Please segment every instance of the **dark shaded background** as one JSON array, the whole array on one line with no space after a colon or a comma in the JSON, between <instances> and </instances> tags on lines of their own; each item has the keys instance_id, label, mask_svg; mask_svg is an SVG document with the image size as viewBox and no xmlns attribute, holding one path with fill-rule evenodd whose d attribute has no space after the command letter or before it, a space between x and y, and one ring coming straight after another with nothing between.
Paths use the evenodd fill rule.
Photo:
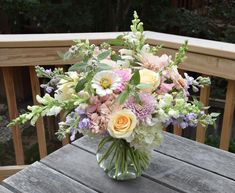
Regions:
<instances>
[{"instance_id":1,"label":"dark shaded background","mask_svg":"<svg viewBox=\"0 0 235 193\"><path fill-rule=\"evenodd\" d=\"M0 33L14 33L18 34L25 33L46 33L69 32L92 32L115 31L128 31L133 12L136 9L145 26L145 30L150 30L155 31L203 38L223 41L235 43L235 0L0 0Z\"/></svg>"}]
</instances>

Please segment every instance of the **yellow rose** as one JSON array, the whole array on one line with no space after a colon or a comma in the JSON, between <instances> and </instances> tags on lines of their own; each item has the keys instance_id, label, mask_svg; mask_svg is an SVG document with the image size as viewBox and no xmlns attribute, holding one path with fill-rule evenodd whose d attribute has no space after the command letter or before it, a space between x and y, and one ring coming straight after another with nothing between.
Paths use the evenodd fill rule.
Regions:
<instances>
[{"instance_id":1,"label":"yellow rose","mask_svg":"<svg viewBox=\"0 0 235 193\"><path fill-rule=\"evenodd\" d=\"M111 115L110 119L108 123L108 131L111 136L115 138L125 138L129 137L132 133L137 124L137 120L135 114L130 110L125 109L117 112L112 115Z\"/></svg>"},{"instance_id":2,"label":"yellow rose","mask_svg":"<svg viewBox=\"0 0 235 193\"><path fill-rule=\"evenodd\" d=\"M159 86L160 82L160 77L159 73L157 73L151 70L145 69L143 69L139 71L140 75L140 83L148 84L153 85L148 89L144 89L144 91L149 92L153 91L154 90Z\"/></svg>"}]
</instances>

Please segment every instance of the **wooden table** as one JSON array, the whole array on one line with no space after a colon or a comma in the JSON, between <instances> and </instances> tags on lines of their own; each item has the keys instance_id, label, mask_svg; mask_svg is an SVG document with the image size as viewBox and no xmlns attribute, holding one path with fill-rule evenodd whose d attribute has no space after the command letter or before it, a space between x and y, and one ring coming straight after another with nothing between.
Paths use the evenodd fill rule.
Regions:
<instances>
[{"instance_id":1,"label":"wooden table","mask_svg":"<svg viewBox=\"0 0 235 193\"><path fill-rule=\"evenodd\" d=\"M96 143L88 138L84 137L76 141L71 145L67 145L46 157L39 162L36 162L13 176L10 177L3 181L0 187L0 192L8 193L12 192L33 193L86 193L100 192L117 193L167 193L186 192L193 193L197 192L210 193L235 193L235 154L233 154L217 149L177 136L165 132L165 140L161 147L155 150L152 154L151 163L148 170L138 179L129 181L121 182L115 181L107 177L103 170L97 165L95 155Z\"/></svg>"}]
</instances>

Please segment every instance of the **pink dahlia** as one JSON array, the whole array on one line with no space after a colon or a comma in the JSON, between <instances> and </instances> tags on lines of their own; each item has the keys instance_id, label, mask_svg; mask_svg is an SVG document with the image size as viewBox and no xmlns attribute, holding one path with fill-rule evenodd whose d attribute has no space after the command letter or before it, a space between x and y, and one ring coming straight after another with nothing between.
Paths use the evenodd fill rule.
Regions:
<instances>
[{"instance_id":1,"label":"pink dahlia","mask_svg":"<svg viewBox=\"0 0 235 193\"><path fill-rule=\"evenodd\" d=\"M151 118L156 106L156 101L154 97L151 94L147 93L141 93L139 94L141 102L140 105L133 96L130 96L125 105L125 106L127 109L131 109L132 111L137 117L140 121L146 121L147 118Z\"/></svg>"}]
</instances>

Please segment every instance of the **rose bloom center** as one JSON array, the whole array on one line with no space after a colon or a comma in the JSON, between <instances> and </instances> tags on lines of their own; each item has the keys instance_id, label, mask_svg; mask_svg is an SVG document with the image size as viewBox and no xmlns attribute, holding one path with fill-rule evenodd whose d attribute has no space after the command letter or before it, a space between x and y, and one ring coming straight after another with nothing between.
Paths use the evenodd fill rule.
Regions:
<instances>
[{"instance_id":1,"label":"rose bloom center","mask_svg":"<svg viewBox=\"0 0 235 193\"><path fill-rule=\"evenodd\" d=\"M117 118L115 125L115 129L119 131L125 129L129 127L131 123L131 121L128 117L124 116L121 116Z\"/></svg>"},{"instance_id":2,"label":"rose bloom center","mask_svg":"<svg viewBox=\"0 0 235 193\"><path fill-rule=\"evenodd\" d=\"M100 85L105 89L110 87L111 83L111 80L108 78L102 78L100 81Z\"/></svg>"}]
</instances>

